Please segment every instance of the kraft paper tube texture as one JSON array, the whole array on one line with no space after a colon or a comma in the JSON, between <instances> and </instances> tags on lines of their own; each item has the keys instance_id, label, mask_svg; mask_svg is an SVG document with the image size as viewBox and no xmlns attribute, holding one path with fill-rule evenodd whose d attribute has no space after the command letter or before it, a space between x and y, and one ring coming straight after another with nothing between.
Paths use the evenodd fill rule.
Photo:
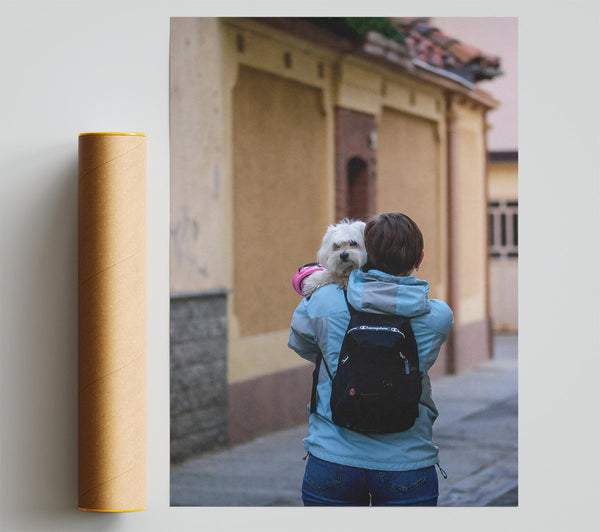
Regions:
<instances>
[{"instance_id":1,"label":"kraft paper tube texture","mask_svg":"<svg viewBox=\"0 0 600 532\"><path fill-rule=\"evenodd\" d=\"M78 411L79 433L79 468L78 505L80 510L104 512L121 512L143 510L146 506L146 135L139 133L82 133L79 137L79 313L79 400Z\"/></svg>"}]
</instances>

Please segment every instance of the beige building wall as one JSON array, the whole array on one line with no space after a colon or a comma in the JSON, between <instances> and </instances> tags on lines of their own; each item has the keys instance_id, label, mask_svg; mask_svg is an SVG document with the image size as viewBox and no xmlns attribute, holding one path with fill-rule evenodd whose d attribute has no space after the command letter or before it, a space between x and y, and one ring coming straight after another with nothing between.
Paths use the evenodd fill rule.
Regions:
<instances>
[{"instance_id":1,"label":"beige building wall","mask_svg":"<svg viewBox=\"0 0 600 532\"><path fill-rule=\"evenodd\" d=\"M234 91L233 120L233 210L234 286L232 311L235 316L240 337L263 341L267 335L284 330L286 341L291 316L300 299L291 286L292 275L300 265L312 261L326 225L326 121L322 111L320 90L285 78L241 65ZM285 343L274 350L273 357L283 359L287 353ZM258 368L262 373L282 366L276 362L274 366L262 365ZM244 353L240 353L239 365L244 365ZM238 369L232 368L235 375L243 376Z\"/></svg>"},{"instance_id":2,"label":"beige building wall","mask_svg":"<svg viewBox=\"0 0 600 532\"><path fill-rule=\"evenodd\" d=\"M505 200L517 200L518 196L518 162L490 162L488 170L489 177L488 188L488 199Z\"/></svg>"},{"instance_id":3,"label":"beige building wall","mask_svg":"<svg viewBox=\"0 0 600 532\"><path fill-rule=\"evenodd\" d=\"M323 198L326 198L326 123L321 108L321 95L319 89L241 65L234 94L233 154L234 158L233 179L234 303L234 310L242 337L288 329L290 316L298 302L298 295L290 289L291 277L298 266L312 258L327 221Z\"/></svg>"},{"instance_id":4,"label":"beige building wall","mask_svg":"<svg viewBox=\"0 0 600 532\"><path fill-rule=\"evenodd\" d=\"M443 293L446 269L444 263L441 244L444 239L444 232L439 230L443 227L439 206L441 193L439 188L440 174L439 154L440 148L437 123L388 108L384 108L380 121L378 139L378 156L377 197L376 212L400 211L408 215L416 222L423 234L426 252L425 259L417 275L430 283L431 297L440 298Z\"/></svg>"},{"instance_id":5,"label":"beige building wall","mask_svg":"<svg viewBox=\"0 0 600 532\"><path fill-rule=\"evenodd\" d=\"M414 218L424 232L426 258L419 276L431 284L431 296L450 301L459 325L486 322L486 265L483 107L473 107L468 97L456 110L455 163L460 200L458 223L461 264L454 274L460 278L459 291L452 291L449 236L450 198L445 89L355 56L345 55L252 20L232 18L174 19L173 24L189 25L172 44L177 83L172 83L172 101L183 95L190 106L172 106L173 141L171 259L172 293L221 291L227 293L227 370L229 434L235 442L282 426L282 415L292 423L305 418L304 402L285 398L288 389L309 391L311 365L286 348L290 318L300 299L290 284L295 270L302 264L313 261L327 225L335 222L335 176L334 113L336 106L374 116L379 136L374 139L377 156L376 211L402 210ZM253 413L267 404L274 408L257 420ZM448 367L443 353L436 373L442 374Z\"/></svg>"},{"instance_id":6,"label":"beige building wall","mask_svg":"<svg viewBox=\"0 0 600 532\"><path fill-rule=\"evenodd\" d=\"M232 162L228 174L233 184L231 211L232 230L230 237L232 251L233 289L229 299L229 337L228 380L230 384L248 382L266 375L311 366L287 348L290 318L301 297L292 289L292 277L300 265L316 260L316 253L333 212L333 107L331 103L332 67L333 54L283 32L266 28L253 20L222 19L223 77L225 100L224 121L232 129L225 149Z\"/></svg>"},{"instance_id":7,"label":"beige building wall","mask_svg":"<svg viewBox=\"0 0 600 532\"><path fill-rule=\"evenodd\" d=\"M490 283L492 287L490 294L490 312L494 331L501 332L514 332L518 330L518 297L517 293L518 281L518 262L514 259L504 257L490 262Z\"/></svg>"},{"instance_id":8,"label":"beige building wall","mask_svg":"<svg viewBox=\"0 0 600 532\"><path fill-rule=\"evenodd\" d=\"M234 184L232 212L234 230L231 236L235 270L233 288L230 298L230 328L229 383L239 383L271 373L303 366L304 362L286 352L289 319L297 302L294 293L286 290L291 274L298 265L313 260L326 225L333 222L334 191L333 160L333 110L336 105L375 116L378 126L377 153L377 211L403 210L414 217L422 228L426 241L426 259L419 275L430 283L432 297L448 300L451 295L458 326L465 325L463 338L481 338L479 354L467 353L464 367L480 361L482 353L487 353L488 325L486 234L484 107L465 97L457 108L455 165L458 170L456 188L461 191L457 231L460 235L461 258L455 273L459 290L451 294L449 281L448 198L445 92L440 88L355 57L341 56L253 21L226 19L223 28L225 79L225 94L230 94L231 108L229 114L225 103L225 117L233 131L228 151L234 161L231 173ZM247 280L261 272L255 263L258 256L250 243L259 240L258 232L269 235L269 229L256 223L268 212L288 212L290 227L304 219L302 212L283 208L288 188L303 172L316 173L322 168L319 195L310 206L314 210L320 202L318 217L302 226L307 236L295 246L308 258L277 259L282 265L267 296L263 296L270 309L261 308L259 290ZM244 172L253 172L245 161L251 153L258 162L271 156L262 146L268 146L298 161L293 170L275 156L272 160L273 171L285 174L275 183L271 175L260 178L273 184L259 202L248 180L244 181ZM290 135L302 135L306 133L305 146L320 146L310 163L303 160L310 155L290 145ZM294 99L306 107L306 119L296 132L291 118ZM270 119L281 129L275 135L260 130L251 137L243 132L255 130L263 119L267 130ZM259 102L267 91L277 93L275 100L268 104ZM297 196L298 206L306 200L301 191ZM312 145L308 137L319 140Z\"/></svg>"},{"instance_id":9,"label":"beige building wall","mask_svg":"<svg viewBox=\"0 0 600 532\"><path fill-rule=\"evenodd\" d=\"M448 298L447 237L447 176L444 105L444 93L441 89L356 58L348 58L341 62L337 101L343 107L375 115L377 122L377 139L376 212L401 211L413 217L423 232L425 241L426 257L418 276L430 282L431 297L443 299Z\"/></svg>"},{"instance_id":10,"label":"beige building wall","mask_svg":"<svg viewBox=\"0 0 600 532\"><path fill-rule=\"evenodd\" d=\"M417 276L430 282L430 297L449 301L448 234L448 193L445 100L444 91L440 88L355 58L346 58L341 62L337 101L342 107L375 115L377 123L377 173L375 181L376 212L397 211L404 212L415 219L424 234L426 258ZM448 350L445 345L430 373L434 378L445 374L449 367Z\"/></svg>"},{"instance_id":11,"label":"beige building wall","mask_svg":"<svg viewBox=\"0 0 600 532\"><path fill-rule=\"evenodd\" d=\"M459 372L480 362L482 355L490 354L488 299L488 262L486 164L487 155L485 143L485 109L462 97L452 97L448 116L449 122L451 168L450 172L451 202L451 214L449 220L451 236L451 290L455 323L453 329L453 371Z\"/></svg>"},{"instance_id":12,"label":"beige building wall","mask_svg":"<svg viewBox=\"0 0 600 532\"><path fill-rule=\"evenodd\" d=\"M228 211L230 188L225 151L225 124L223 120L223 89L220 82L222 65L221 31L219 19L213 18L173 18L171 22L171 82L170 87L171 115L170 119L171 135L171 169L170 173L171 221L170 285L172 294L222 290L231 288L231 256L228 243L230 229Z\"/></svg>"},{"instance_id":13,"label":"beige building wall","mask_svg":"<svg viewBox=\"0 0 600 532\"><path fill-rule=\"evenodd\" d=\"M500 257L490 258L490 313L492 321L493 330L500 332L518 332L518 259L504 254ZM489 169L488 199L504 204L508 201L514 202L518 201L518 164L515 160L507 162L490 162Z\"/></svg>"},{"instance_id":14,"label":"beige building wall","mask_svg":"<svg viewBox=\"0 0 600 532\"><path fill-rule=\"evenodd\" d=\"M487 225L486 206L485 171L486 152L482 134L484 126L481 110L473 110L467 104L457 108L458 149L456 155L457 159L458 199L460 206L457 210L458 216L453 222L458 224L461 237L459 254L460 258L458 272L460 291L455 299L457 307L455 311L457 325L483 319L486 315L486 296L487 238L486 229Z\"/></svg>"}]
</instances>

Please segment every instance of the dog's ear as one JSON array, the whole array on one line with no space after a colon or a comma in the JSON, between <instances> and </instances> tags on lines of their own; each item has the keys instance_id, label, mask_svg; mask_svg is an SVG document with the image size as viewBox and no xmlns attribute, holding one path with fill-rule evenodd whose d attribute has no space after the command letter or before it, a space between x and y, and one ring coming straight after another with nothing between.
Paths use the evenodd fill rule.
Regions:
<instances>
[{"instance_id":1,"label":"dog's ear","mask_svg":"<svg viewBox=\"0 0 600 532\"><path fill-rule=\"evenodd\" d=\"M324 240L326 239L324 239L320 248L317 253L317 262L323 266L326 266L328 253L329 251L329 243Z\"/></svg>"},{"instance_id":2,"label":"dog's ear","mask_svg":"<svg viewBox=\"0 0 600 532\"><path fill-rule=\"evenodd\" d=\"M330 225L322 239L321 246L317 253L317 262L324 266L325 266L327 262L327 258L330 251L331 243L332 236L335 230L335 225Z\"/></svg>"},{"instance_id":3,"label":"dog's ear","mask_svg":"<svg viewBox=\"0 0 600 532\"><path fill-rule=\"evenodd\" d=\"M355 227L359 230L359 231L364 233L364 230L366 226L366 223L362 221L358 221L354 222Z\"/></svg>"},{"instance_id":4,"label":"dog's ear","mask_svg":"<svg viewBox=\"0 0 600 532\"><path fill-rule=\"evenodd\" d=\"M353 221L350 227L354 236L354 239L360 242L363 247L364 245L364 230L366 225L365 222L359 221Z\"/></svg>"}]
</instances>

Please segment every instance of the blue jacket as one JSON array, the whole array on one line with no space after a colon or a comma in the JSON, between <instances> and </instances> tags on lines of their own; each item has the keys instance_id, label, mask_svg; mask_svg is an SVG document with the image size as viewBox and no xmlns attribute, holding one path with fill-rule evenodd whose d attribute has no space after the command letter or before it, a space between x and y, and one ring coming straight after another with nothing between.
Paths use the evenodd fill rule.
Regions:
<instances>
[{"instance_id":1,"label":"blue jacket","mask_svg":"<svg viewBox=\"0 0 600 532\"><path fill-rule=\"evenodd\" d=\"M337 426L331 420L330 398L331 394L331 382L322 364L317 389L317 412L310 415L308 432L304 442L305 449L318 458L340 464L376 470L403 471L426 467L438 463L438 447L432 443L432 425L439 414L431 396L431 384L427 372L436 361L439 351L453 324L453 313L445 302L428 298L429 284L412 276L397 277L375 270L368 271L354 270L350 276L347 292L349 303L356 309L374 313L403 315L409 317L417 343L421 371L423 375L423 390L419 406L419 416L412 428L404 432L389 434L363 434ZM339 352L350 318L343 292L337 285L326 285L301 301L292 318L288 346L305 359L314 362L319 351L323 354L330 369L335 376Z\"/></svg>"}]
</instances>

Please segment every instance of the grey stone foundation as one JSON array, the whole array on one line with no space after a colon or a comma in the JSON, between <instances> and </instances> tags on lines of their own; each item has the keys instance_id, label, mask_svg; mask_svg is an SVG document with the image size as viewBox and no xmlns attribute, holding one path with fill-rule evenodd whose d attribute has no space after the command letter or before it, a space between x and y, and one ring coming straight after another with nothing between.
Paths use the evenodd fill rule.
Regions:
<instances>
[{"instance_id":1,"label":"grey stone foundation","mask_svg":"<svg viewBox=\"0 0 600 532\"><path fill-rule=\"evenodd\" d=\"M227 441L227 297L225 293L172 296L170 306L170 454L172 462L179 462L195 454L224 446Z\"/></svg>"}]
</instances>

